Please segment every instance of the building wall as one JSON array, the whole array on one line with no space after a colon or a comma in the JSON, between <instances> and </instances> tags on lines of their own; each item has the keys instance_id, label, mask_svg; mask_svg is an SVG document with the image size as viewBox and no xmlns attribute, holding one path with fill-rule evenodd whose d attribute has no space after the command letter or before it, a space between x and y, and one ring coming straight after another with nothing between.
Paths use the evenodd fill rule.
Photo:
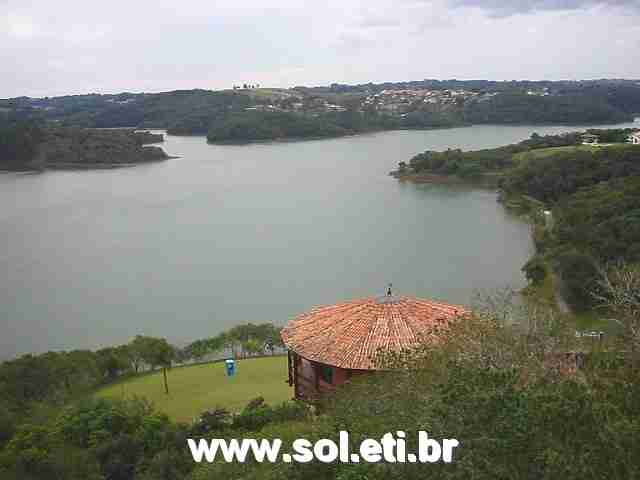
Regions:
<instances>
[{"instance_id":1,"label":"building wall","mask_svg":"<svg viewBox=\"0 0 640 480\"><path fill-rule=\"evenodd\" d=\"M292 381L294 388L294 394L295 398L303 400L312 400L321 395L332 392L338 386L343 384L355 376L368 373L369 371L345 369L316 362L309 360L291 352L291 375L290 384ZM321 371L322 369L331 368L331 382L329 383L322 378Z\"/></svg>"},{"instance_id":2,"label":"building wall","mask_svg":"<svg viewBox=\"0 0 640 480\"><path fill-rule=\"evenodd\" d=\"M295 354L294 383L294 394L296 399L310 399L315 396L317 387L317 379L315 369L310 361Z\"/></svg>"}]
</instances>

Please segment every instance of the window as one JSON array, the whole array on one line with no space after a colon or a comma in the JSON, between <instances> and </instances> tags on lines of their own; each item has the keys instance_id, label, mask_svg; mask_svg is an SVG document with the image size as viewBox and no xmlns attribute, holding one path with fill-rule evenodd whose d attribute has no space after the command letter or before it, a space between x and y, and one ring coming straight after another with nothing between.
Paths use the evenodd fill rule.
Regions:
<instances>
[{"instance_id":1,"label":"window","mask_svg":"<svg viewBox=\"0 0 640 480\"><path fill-rule=\"evenodd\" d=\"M333 383L333 368L329 366L323 365L319 365L318 368L318 374L322 380L326 383L331 384Z\"/></svg>"}]
</instances>

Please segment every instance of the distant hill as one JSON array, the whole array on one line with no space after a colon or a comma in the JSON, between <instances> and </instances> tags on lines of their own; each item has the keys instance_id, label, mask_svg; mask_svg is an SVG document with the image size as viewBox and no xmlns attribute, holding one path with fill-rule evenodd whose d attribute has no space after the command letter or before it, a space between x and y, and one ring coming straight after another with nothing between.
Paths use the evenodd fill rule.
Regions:
<instances>
[{"instance_id":1,"label":"distant hill","mask_svg":"<svg viewBox=\"0 0 640 480\"><path fill-rule=\"evenodd\" d=\"M375 129L423 128L446 127L484 123L501 124L590 124L623 122L640 113L640 82L626 80L607 80L572 82L526 81L512 82L443 80L423 80L409 82L351 85L334 84L323 87L297 87L290 89L264 88L247 88L216 91L199 89L154 93L123 93L111 95L90 94L36 99L25 97L0 100L0 113L18 120L34 120L66 127L117 127L162 128L173 134L209 135L210 141L232 141L298 137L303 138L347 134Z\"/></svg>"}]
</instances>

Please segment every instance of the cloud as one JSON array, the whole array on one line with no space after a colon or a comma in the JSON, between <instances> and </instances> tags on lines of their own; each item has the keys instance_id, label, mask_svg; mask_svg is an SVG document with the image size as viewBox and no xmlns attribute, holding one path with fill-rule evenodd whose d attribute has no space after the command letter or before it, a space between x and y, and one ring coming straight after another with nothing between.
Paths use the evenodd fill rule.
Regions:
<instances>
[{"instance_id":1,"label":"cloud","mask_svg":"<svg viewBox=\"0 0 640 480\"><path fill-rule=\"evenodd\" d=\"M551 10L562 10L566 11L591 8L596 6L632 9L640 9L640 1L636 0L506 0L452 0L452 5L458 7L477 7L489 12L493 16L503 17L518 14L531 13L531 12Z\"/></svg>"},{"instance_id":2,"label":"cloud","mask_svg":"<svg viewBox=\"0 0 640 480\"><path fill-rule=\"evenodd\" d=\"M544 0L505 2L494 0L326 0L319 2L292 0L249 0L180 0L81 2L74 0L0 0L0 97L52 95L89 92L154 91L193 88L219 89L246 82L270 86L321 85L334 82L357 83L411 80L427 78L486 78L490 79L640 77L640 65L635 54L640 48L640 9L630 8L638 2L573 0Z\"/></svg>"}]
</instances>

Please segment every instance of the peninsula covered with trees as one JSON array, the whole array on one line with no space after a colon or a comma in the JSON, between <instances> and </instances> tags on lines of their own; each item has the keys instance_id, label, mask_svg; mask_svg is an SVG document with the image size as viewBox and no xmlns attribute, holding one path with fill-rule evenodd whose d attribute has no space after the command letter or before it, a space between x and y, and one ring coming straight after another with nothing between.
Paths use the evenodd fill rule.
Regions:
<instances>
[{"instance_id":1,"label":"peninsula covered with trees","mask_svg":"<svg viewBox=\"0 0 640 480\"><path fill-rule=\"evenodd\" d=\"M556 274L567 301L577 311L589 310L597 304L598 278L613 264L623 262L640 263L640 146L625 143L634 129L609 129L605 130L587 130L588 134L597 136L603 143L595 146L581 143L582 134L577 132L560 135L541 136L534 133L530 138L517 144L475 151L449 150L440 152L426 151L399 165L393 175L401 179L429 182L452 178L462 181L488 181L500 189L500 198L504 203L529 215L533 223L534 240L537 253L523 268L528 278L535 284L542 284L548 276Z\"/></svg>"},{"instance_id":2,"label":"peninsula covered with trees","mask_svg":"<svg viewBox=\"0 0 640 480\"><path fill-rule=\"evenodd\" d=\"M43 124L41 121L4 119L0 118L0 170L25 171L29 170L107 168L164 160L169 158L162 148L147 144L162 142L163 135L136 131L132 129L119 129L105 130L71 127L61 127Z\"/></svg>"}]
</instances>

